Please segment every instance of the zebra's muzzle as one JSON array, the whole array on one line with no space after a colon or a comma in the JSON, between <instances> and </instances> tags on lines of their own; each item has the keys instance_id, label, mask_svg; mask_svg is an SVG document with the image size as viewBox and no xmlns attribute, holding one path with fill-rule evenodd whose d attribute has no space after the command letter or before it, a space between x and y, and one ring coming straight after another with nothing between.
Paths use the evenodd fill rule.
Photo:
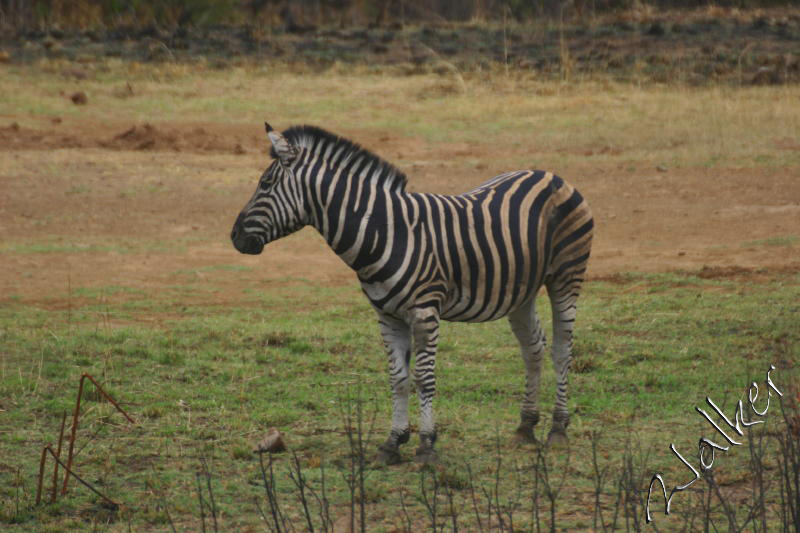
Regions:
<instances>
[{"instance_id":1,"label":"zebra's muzzle","mask_svg":"<svg viewBox=\"0 0 800 533\"><path fill-rule=\"evenodd\" d=\"M231 235L231 239L234 246L239 252L246 254L255 255L259 254L263 251L264 245L263 239L256 235L245 232L238 224L234 226Z\"/></svg>"}]
</instances>

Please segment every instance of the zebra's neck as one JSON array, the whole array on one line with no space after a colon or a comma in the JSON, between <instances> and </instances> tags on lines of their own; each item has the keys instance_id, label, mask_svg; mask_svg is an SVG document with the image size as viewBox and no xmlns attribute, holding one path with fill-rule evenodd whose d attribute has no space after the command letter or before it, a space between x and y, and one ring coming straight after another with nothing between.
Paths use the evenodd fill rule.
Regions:
<instances>
[{"instance_id":1,"label":"zebra's neck","mask_svg":"<svg viewBox=\"0 0 800 533\"><path fill-rule=\"evenodd\" d=\"M349 168L331 168L317 174L318 179L311 181L308 196L313 199L313 224L333 250L349 266L357 272L362 280L370 278L370 274L388 261L388 255L400 242L409 239L407 218L408 208L407 196L402 187L391 181L391 176L381 176L372 165L355 163Z\"/></svg>"},{"instance_id":2,"label":"zebra's neck","mask_svg":"<svg viewBox=\"0 0 800 533\"><path fill-rule=\"evenodd\" d=\"M303 160L301 173L305 175L305 208L309 219L335 252L364 279L364 272L384 261L383 254L392 253L393 244L401 243L407 233L405 226L395 211L402 211L408 196L405 192L406 176L391 164L357 144L316 127L304 125L291 128L283 133L288 142L302 150Z\"/></svg>"}]
</instances>

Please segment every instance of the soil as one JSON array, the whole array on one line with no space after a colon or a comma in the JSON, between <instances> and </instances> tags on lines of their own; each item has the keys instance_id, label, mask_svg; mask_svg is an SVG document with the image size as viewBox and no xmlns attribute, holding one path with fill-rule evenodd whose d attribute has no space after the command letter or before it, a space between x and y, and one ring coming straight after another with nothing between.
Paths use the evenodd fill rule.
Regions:
<instances>
[{"instance_id":1,"label":"soil","mask_svg":"<svg viewBox=\"0 0 800 533\"><path fill-rule=\"evenodd\" d=\"M23 127L13 121L10 125L0 128L0 151L29 150L47 150L57 148L106 148L116 150L161 151L208 153L228 153L240 155L247 152L242 144L253 145L258 141L254 136L246 139L242 136L228 135L223 131L211 132L202 127L195 126L191 129L176 129L169 126L154 126L148 123L133 125L115 133L103 128L98 130L96 125L84 124L67 133ZM55 119L54 124L60 124L62 119Z\"/></svg>"},{"instance_id":2,"label":"soil","mask_svg":"<svg viewBox=\"0 0 800 533\"><path fill-rule=\"evenodd\" d=\"M25 129L13 123L0 128L0 159L13 164L14 171L4 172L0 202L0 230L6 243L0 251L0 301L19 300L36 302L53 309L79 304L79 287L132 287L150 292L207 280L219 305L235 304L245 289L264 290L299 283L333 285L354 283L355 276L328 248L313 228L269 245L261 256L242 256L230 245L229 232L236 215L250 197L267 160L261 126L161 124L157 126L69 121ZM701 168L676 171L588 161L558 172L578 187L593 207L597 229L588 278L615 281L620 273L686 270L704 278L760 280L800 271L800 184L794 168ZM467 173L443 172L459 146L431 145L385 135L360 136L358 132L342 132L355 139L369 138L368 147L391 160L394 153L421 163L408 170L411 190L458 194L507 169L492 169L481 163ZM198 292L196 299L208 302L209 295ZM52 170L42 173L42 163Z\"/></svg>"},{"instance_id":3,"label":"soil","mask_svg":"<svg viewBox=\"0 0 800 533\"><path fill-rule=\"evenodd\" d=\"M147 62L204 61L221 68L240 62L282 62L322 70L337 64L360 64L371 68L396 67L408 73L442 71L482 72L494 65L507 65L528 71L544 79L598 75L624 80L690 83L773 84L800 82L800 12L790 8L743 10L712 7L690 11L629 12L599 17L586 16L566 20L563 26L556 21L541 20L523 24L475 24L443 22L399 28L315 28L311 25L298 32L291 28L227 27L180 27L172 30L159 27L32 31L0 36L0 53L7 63L21 63L58 58L89 64L108 57ZM72 69L77 79L92 75L91 69Z\"/></svg>"}]
</instances>

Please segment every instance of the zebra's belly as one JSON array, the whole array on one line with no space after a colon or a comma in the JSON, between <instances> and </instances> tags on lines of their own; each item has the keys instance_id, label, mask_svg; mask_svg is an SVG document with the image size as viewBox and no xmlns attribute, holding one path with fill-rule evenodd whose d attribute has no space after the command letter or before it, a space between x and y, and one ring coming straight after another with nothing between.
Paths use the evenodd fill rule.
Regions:
<instances>
[{"instance_id":1,"label":"zebra's belly","mask_svg":"<svg viewBox=\"0 0 800 533\"><path fill-rule=\"evenodd\" d=\"M521 285L488 295L484 294L473 295L469 290L462 290L449 292L441 307L440 318L444 320L456 322L485 322L499 319L507 315L523 305L528 305L531 300L531 295L535 295L537 288L526 284Z\"/></svg>"}]
</instances>

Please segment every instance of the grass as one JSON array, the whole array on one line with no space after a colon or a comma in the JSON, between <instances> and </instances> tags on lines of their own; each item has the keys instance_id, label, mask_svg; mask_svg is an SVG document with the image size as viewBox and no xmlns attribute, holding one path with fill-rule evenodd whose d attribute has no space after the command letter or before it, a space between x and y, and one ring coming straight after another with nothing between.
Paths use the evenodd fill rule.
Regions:
<instances>
[{"instance_id":1,"label":"grass","mask_svg":"<svg viewBox=\"0 0 800 533\"><path fill-rule=\"evenodd\" d=\"M168 245L162 242L130 242L119 245L111 245L91 243L57 243L39 242L37 243L3 243L0 247L0 252L19 254L69 254L92 253L140 253L144 251L152 253L176 252L175 244Z\"/></svg>"},{"instance_id":2,"label":"grass","mask_svg":"<svg viewBox=\"0 0 800 533\"><path fill-rule=\"evenodd\" d=\"M784 236L778 236L765 239L761 239L742 243L742 246L746 247L759 246L786 247L791 247L800 241L800 237L793 235L786 235Z\"/></svg>"},{"instance_id":3,"label":"grass","mask_svg":"<svg viewBox=\"0 0 800 533\"><path fill-rule=\"evenodd\" d=\"M300 74L276 64L256 64L219 71L192 65L133 66L112 59L95 66L93 78L77 82L65 80L59 73L70 64L53 60L34 67L18 66L4 67L0 90L9 97L0 101L0 114L28 114L41 117L66 116L76 118L88 112L76 107L64 95L79 89L89 94L93 119L117 123L159 120L185 122L187 116L200 123L252 123L266 118L279 127L310 120L338 131L391 131L397 136L423 139L430 143L480 143L488 136L506 148L496 156L524 168L534 160L547 167L562 166L588 157L600 161L645 161L674 168L690 166L725 167L798 165L800 152L781 148L781 136L776 134L775 123L785 132L800 130L800 111L790 103L799 98L797 86L732 88L714 87L694 88L653 84L635 87L598 78L556 85L517 71L508 76L501 72L465 73L466 91L455 90L450 77L431 74L404 76L389 71L383 74L355 67L344 72L336 68L320 73ZM131 83L135 96L119 98L119 87ZM602 119L590 110L603 109Z\"/></svg>"},{"instance_id":4,"label":"grass","mask_svg":"<svg viewBox=\"0 0 800 533\"><path fill-rule=\"evenodd\" d=\"M14 301L0 309L0 407L3 415L0 440L0 516L10 530L88 529L108 518L97 509L96 497L76 484L59 504L31 507L40 446L56 439L61 413L71 409L81 372L93 374L139 423L131 428L109 405L87 395L78 440L78 471L126 506L110 530L124 530L129 520L136 530L156 530L166 525L165 505L177 526L197 530L199 520L194 475L201 457L209 458L219 519L226 530L261 527L254 500L261 497L257 460L249 451L269 426L282 429L311 483L319 483L320 465L327 465L333 518L344 515L349 494L337 470L344 467L348 451L342 423L346 396L359 388L376 423L368 444L372 451L387 431L390 404L385 365L373 313L356 287L324 288L306 284L259 293L243 292L241 307L188 306L153 325L152 318L182 299L180 289L155 293L118 286L83 294L67 313ZM580 308L575 367L569 379L572 410L570 472L559 508L563 528L586 528L585 499L591 495L590 437L593 430L603 433L599 448L603 462L617 462L631 433L650 456L645 477L659 471L669 484L685 477L685 470L668 451L669 442L688 452L700 433L713 437L694 410L709 395L728 415L750 381L762 383L769 363L779 367L771 376L779 389L796 380L800 346L800 278L795 274L748 286L678 274L632 275L617 283L590 282ZM465 488L463 465L469 463L479 483L490 483L497 452L508 469L532 460L532 450L511 444L522 389L521 362L506 321L481 325L443 324L438 370L437 418L441 433L442 475L458 478L452 484ZM410 463L380 471L368 469L368 516L375 531L395 527L399 488L405 489L411 516L422 521L426 511L418 499L419 473ZM734 449L719 460L717 474L735 482L747 454ZM286 476L287 458L279 457L276 464L278 495L291 502L293 487ZM543 375L542 410L548 415L554 396L553 372L548 362ZM677 495L673 501L676 516L689 509L690 496ZM515 486L508 477L502 496L513 499ZM766 430L778 430L780 420L769 413ZM657 515L660 524L679 519ZM543 297L540 316L549 317ZM408 458L414 442L403 451Z\"/></svg>"}]
</instances>

